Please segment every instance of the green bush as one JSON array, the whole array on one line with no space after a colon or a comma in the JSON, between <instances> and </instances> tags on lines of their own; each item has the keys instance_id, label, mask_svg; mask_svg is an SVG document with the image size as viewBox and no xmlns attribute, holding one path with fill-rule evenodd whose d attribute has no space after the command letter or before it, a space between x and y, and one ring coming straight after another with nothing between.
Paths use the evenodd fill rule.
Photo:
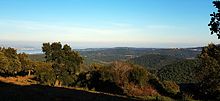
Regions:
<instances>
[{"instance_id":1,"label":"green bush","mask_svg":"<svg viewBox=\"0 0 220 101\"><path fill-rule=\"evenodd\" d=\"M54 86L56 78L56 76L50 63L41 62L37 62L34 64L35 72L36 80L39 81L40 84Z\"/></svg>"},{"instance_id":2,"label":"green bush","mask_svg":"<svg viewBox=\"0 0 220 101\"><path fill-rule=\"evenodd\" d=\"M22 69L21 66L21 62L20 62L17 54L15 49L11 48L6 48L8 49L4 48L2 49L1 47L0 49L0 72L2 75L3 76L14 76L18 74Z\"/></svg>"},{"instance_id":3,"label":"green bush","mask_svg":"<svg viewBox=\"0 0 220 101\"><path fill-rule=\"evenodd\" d=\"M164 96L172 97L172 98L177 96L178 94L178 92L180 92L179 86L174 82L170 81L161 82L158 78L152 78L154 79L150 79L149 82L152 86L154 86L161 95L166 95Z\"/></svg>"},{"instance_id":4,"label":"green bush","mask_svg":"<svg viewBox=\"0 0 220 101\"><path fill-rule=\"evenodd\" d=\"M55 86L60 86L64 85L66 86L73 85L76 79L76 75L79 71L82 63L83 63L83 59L77 51L72 50L70 46L66 44L62 46L63 45L59 42L55 42L53 43L43 43L42 51L45 53L46 62L48 62L52 64L52 68L55 75L55 77L56 81ZM58 84L60 85L57 85Z\"/></svg>"},{"instance_id":5,"label":"green bush","mask_svg":"<svg viewBox=\"0 0 220 101\"><path fill-rule=\"evenodd\" d=\"M129 78L128 76L129 82L133 82L134 84L142 86L146 85L149 78L148 79L149 73L146 69L145 69L141 67L137 66L134 66L132 70L129 71Z\"/></svg>"},{"instance_id":6,"label":"green bush","mask_svg":"<svg viewBox=\"0 0 220 101\"><path fill-rule=\"evenodd\" d=\"M175 95L179 93L180 92L180 88L179 87L175 82L171 81L163 81L163 82L165 89L167 92Z\"/></svg>"},{"instance_id":7,"label":"green bush","mask_svg":"<svg viewBox=\"0 0 220 101\"><path fill-rule=\"evenodd\" d=\"M199 90L201 94L200 96L205 99L209 99L218 100L220 99L220 65L220 46L214 45L215 44L210 44L206 47L204 47L200 55L199 54L199 58L202 62L200 70L198 73L202 79L202 80L199 84Z\"/></svg>"}]
</instances>

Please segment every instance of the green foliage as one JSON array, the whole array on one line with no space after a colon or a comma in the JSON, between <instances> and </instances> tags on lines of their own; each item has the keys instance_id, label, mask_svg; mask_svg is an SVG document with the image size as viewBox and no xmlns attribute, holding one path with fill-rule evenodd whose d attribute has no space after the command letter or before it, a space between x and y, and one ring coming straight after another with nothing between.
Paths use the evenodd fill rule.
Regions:
<instances>
[{"instance_id":1,"label":"green foliage","mask_svg":"<svg viewBox=\"0 0 220 101\"><path fill-rule=\"evenodd\" d=\"M163 82L165 89L167 92L175 95L179 93L180 92L180 88L179 87L175 82L171 81L163 81Z\"/></svg>"},{"instance_id":2,"label":"green foliage","mask_svg":"<svg viewBox=\"0 0 220 101\"><path fill-rule=\"evenodd\" d=\"M43 43L42 51L45 53L45 57L47 62L51 62L52 63L52 67L56 76L56 79L62 82L62 84L67 85L67 86L72 84L75 80L75 76L78 71L80 70L80 66L83 62L83 59L78 52L73 51L70 46L66 45L62 46L60 42L55 42L51 44L49 43Z\"/></svg>"},{"instance_id":3,"label":"green foliage","mask_svg":"<svg viewBox=\"0 0 220 101\"><path fill-rule=\"evenodd\" d=\"M13 48L9 48L11 47L7 48L4 48L0 51L3 51L6 57L13 59L16 59L17 57L17 53L15 49Z\"/></svg>"},{"instance_id":4,"label":"green foliage","mask_svg":"<svg viewBox=\"0 0 220 101\"><path fill-rule=\"evenodd\" d=\"M199 57L202 62L201 68L199 73L200 73L202 80L200 83L200 90L203 95L209 98L214 99L220 99L219 95L220 95L220 62L220 47L213 44L210 44L206 47L204 47L202 52L200 56Z\"/></svg>"},{"instance_id":5,"label":"green foliage","mask_svg":"<svg viewBox=\"0 0 220 101\"><path fill-rule=\"evenodd\" d=\"M94 63L98 63L109 64L113 61L124 61L129 60L133 58L136 58L141 57L145 55L149 55L149 57L153 58L154 61L158 61L156 59L157 56L161 62L161 64L159 61L159 63L155 62L152 63L152 65L144 65L145 63L146 62L148 63L148 61L143 61L139 64L138 61L135 62L142 66L150 68L159 68L157 67L163 65L162 63L164 63L165 64L170 63L168 59L175 60L176 58L180 59L191 58L195 58L199 53L200 55L200 51L196 51L193 49L199 49L201 48L185 49L163 49L145 48L134 48L124 47L120 47L118 48L110 48L90 49L80 50L81 55L85 57L85 63L89 64ZM159 64L156 67L155 65ZM150 62L149 64L151 64ZM153 56L154 55L156 56ZM174 59L171 59L172 58Z\"/></svg>"},{"instance_id":6,"label":"green foliage","mask_svg":"<svg viewBox=\"0 0 220 101\"><path fill-rule=\"evenodd\" d=\"M199 80L197 73L200 66L200 64L199 60L195 60L197 59L193 60L185 60L181 61L168 65L164 66L163 68L159 69L157 73L158 77L162 80L174 81L178 83L195 83L199 82L200 78Z\"/></svg>"},{"instance_id":7,"label":"green foliage","mask_svg":"<svg viewBox=\"0 0 220 101\"><path fill-rule=\"evenodd\" d=\"M139 56L141 57L134 58L130 60L129 61L129 62L143 66L147 68L154 69L158 69L163 67L163 66L171 64L177 61L178 59L178 61L182 59L180 59L172 56L165 55L155 54L146 54L148 55Z\"/></svg>"},{"instance_id":8,"label":"green foliage","mask_svg":"<svg viewBox=\"0 0 220 101\"><path fill-rule=\"evenodd\" d=\"M41 62L46 61L45 56L44 54L28 54L28 58L32 61L40 61Z\"/></svg>"},{"instance_id":9,"label":"green foliage","mask_svg":"<svg viewBox=\"0 0 220 101\"><path fill-rule=\"evenodd\" d=\"M156 101L175 101L175 100L169 97L165 96L157 96L156 99Z\"/></svg>"},{"instance_id":10,"label":"green foliage","mask_svg":"<svg viewBox=\"0 0 220 101\"><path fill-rule=\"evenodd\" d=\"M115 62L114 62L111 64L110 65L111 70L113 74L113 78L114 82L115 82L119 85L122 86L127 85L125 84L129 82L128 78L129 72L131 70L132 70L133 67L132 64L129 64L125 62L117 61Z\"/></svg>"},{"instance_id":11,"label":"green foliage","mask_svg":"<svg viewBox=\"0 0 220 101\"><path fill-rule=\"evenodd\" d=\"M53 86L55 82L56 78L56 76L52 67L51 63L39 62L35 62L34 66L35 70L35 75L38 82L39 80L40 84L41 84Z\"/></svg>"},{"instance_id":12,"label":"green foliage","mask_svg":"<svg viewBox=\"0 0 220 101\"><path fill-rule=\"evenodd\" d=\"M0 50L0 65L1 65L0 69L0 73L1 73L6 76L9 75L15 75L19 72L21 71L21 62L20 62L17 54L15 49L11 48L3 48L1 49Z\"/></svg>"},{"instance_id":13,"label":"green foliage","mask_svg":"<svg viewBox=\"0 0 220 101\"><path fill-rule=\"evenodd\" d=\"M163 96L140 96L142 97L138 97L144 100L145 101L177 101L169 97ZM185 101L185 100L184 99L184 101Z\"/></svg>"},{"instance_id":14,"label":"green foliage","mask_svg":"<svg viewBox=\"0 0 220 101\"><path fill-rule=\"evenodd\" d=\"M14 75L18 72L23 72L27 73L31 70L40 84L55 86L57 85L57 80L59 85L70 86L76 86L85 87L89 89L95 89L96 91L100 91L110 93L123 94L135 96L145 96L149 95L154 96L163 95L172 97L176 95L179 91L179 86L174 82L168 81L162 82L156 77L147 70L141 66L126 62L117 61L107 65L94 64L89 66L83 65L83 59L78 52L73 51L70 46L66 45L62 46L59 42L51 43L44 43L42 49L45 55L40 55L46 57L40 61L42 62L31 61L25 53L17 54L15 50L11 48L5 49L1 49L0 54L0 73ZM178 77L177 73L183 73L186 78L194 77L194 66L196 67L198 65L190 60L187 60L183 62L178 62L177 64L173 64L180 56L182 59L181 55L176 55L182 52L191 52L186 50L176 49L171 49L167 50L156 50L155 53L152 50L148 51L150 54L136 58L136 62L146 63L147 67L157 68L161 68L161 75L166 75L160 77L173 78L170 80L175 80L174 78L185 80L185 78ZM110 61L120 59L118 60L123 60L130 59L130 53L134 57L139 56L143 54L139 50L135 53L136 49L132 50L125 48L127 49L117 49L113 51L106 55L106 52L100 51L104 53L98 53L93 56L99 55L97 61L104 56L104 60L106 59ZM213 58L210 62L215 60L213 64L219 64L217 57ZM88 71L80 71L82 64ZM213 81L207 81L211 83L206 85L213 85L219 81L211 82ZM216 78L216 74L212 73L213 77L209 75L209 77ZM111 53L117 54L117 56L111 56ZM184 82L191 81L188 79ZM213 92L213 90L209 90L209 92ZM204 85L203 84L203 88L206 89ZM184 55L183 57L189 57ZM216 65L215 68L219 66ZM168 75L170 77L165 77ZM45 60L44 63L42 60ZM171 53L175 53L174 55ZM212 55L215 56L216 54ZM216 86L213 87L216 88Z\"/></svg>"},{"instance_id":15,"label":"green foliage","mask_svg":"<svg viewBox=\"0 0 220 101\"><path fill-rule=\"evenodd\" d=\"M174 98L177 96L178 96L179 91L180 93L180 88L179 87L175 82L171 81L162 81L164 82L161 81L156 77L152 78L149 80L149 82L150 84L156 88L158 92L162 95L167 96Z\"/></svg>"},{"instance_id":16,"label":"green foliage","mask_svg":"<svg viewBox=\"0 0 220 101\"><path fill-rule=\"evenodd\" d=\"M149 75L149 72L145 69L141 67L136 66L135 65L131 71L129 71L129 75L128 80L129 78L129 82L133 82L135 84L142 86L146 85L147 82L149 78L148 79Z\"/></svg>"},{"instance_id":17,"label":"green foliage","mask_svg":"<svg viewBox=\"0 0 220 101\"><path fill-rule=\"evenodd\" d=\"M126 62L116 61L109 65L104 65L94 64L90 66L90 71L81 73L79 74L77 82L77 85L83 87L88 87L89 89L93 89L93 88L98 91L109 92L118 94L137 95L145 95L145 94L149 95L153 95L158 94L155 89L148 84L148 80L152 77L150 73L144 68L140 66L127 63Z\"/></svg>"},{"instance_id":18,"label":"green foliage","mask_svg":"<svg viewBox=\"0 0 220 101\"><path fill-rule=\"evenodd\" d=\"M107 67L99 65L98 65L95 64L91 66L91 71L85 72L80 73L78 77L77 84L78 86L83 87L87 87L89 89L95 89L97 91L106 92L108 93L121 94L119 95L123 94L123 90L117 83L113 81L113 77L112 72L108 71Z\"/></svg>"},{"instance_id":19,"label":"green foliage","mask_svg":"<svg viewBox=\"0 0 220 101\"><path fill-rule=\"evenodd\" d=\"M210 14L211 18L211 20L209 24L207 25L211 27L210 28L211 34L217 33L215 34L219 37L217 38L220 39L220 29L219 22L220 24L219 20L220 21L219 17L220 19L220 1L216 0L217 1L213 1L214 6L217 8L217 12L212 12L214 13Z\"/></svg>"},{"instance_id":20,"label":"green foliage","mask_svg":"<svg viewBox=\"0 0 220 101\"><path fill-rule=\"evenodd\" d=\"M31 74L34 70L35 69L33 65L34 65L34 62L29 59L27 54L23 53L19 53L21 54L18 54L19 61L21 62L22 73L23 72L26 74L31 75Z\"/></svg>"},{"instance_id":21,"label":"green foliage","mask_svg":"<svg viewBox=\"0 0 220 101\"><path fill-rule=\"evenodd\" d=\"M28 55L24 53L20 53L19 55L18 53L18 57L21 63L21 67L25 67L23 68L27 67L31 67L29 66L30 64L30 60L28 59Z\"/></svg>"},{"instance_id":22,"label":"green foliage","mask_svg":"<svg viewBox=\"0 0 220 101\"><path fill-rule=\"evenodd\" d=\"M7 72L7 68L9 67L9 64L10 66L8 58L5 56L3 52L0 52L0 72L2 73L6 73Z\"/></svg>"}]
</instances>

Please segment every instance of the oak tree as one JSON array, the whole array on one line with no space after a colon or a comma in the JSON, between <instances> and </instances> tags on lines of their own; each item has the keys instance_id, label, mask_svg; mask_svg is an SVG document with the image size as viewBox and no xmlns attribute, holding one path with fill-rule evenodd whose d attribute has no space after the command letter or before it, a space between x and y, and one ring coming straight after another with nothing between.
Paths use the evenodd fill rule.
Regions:
<instances>
[{"instance_id":1,"label":"oak tree","mask_svg":"<svg viewBox=\"0 0 220 101\"><path fill-rule=\"evenodd\" d=\"M68 45L61 46L63 45L59 42L55 42L51 44L49 43L43 43L43 45L42 49L45 54L46 62L50 62L52 63L52 67L56 75L56 81L55 85L59 84L60 85L64 84L65 85L69 85L74 82L76 73L80 70L80 66L83 62L83 59L78 52L72 50L70 46Z\"/></svg>"}]
</instances>

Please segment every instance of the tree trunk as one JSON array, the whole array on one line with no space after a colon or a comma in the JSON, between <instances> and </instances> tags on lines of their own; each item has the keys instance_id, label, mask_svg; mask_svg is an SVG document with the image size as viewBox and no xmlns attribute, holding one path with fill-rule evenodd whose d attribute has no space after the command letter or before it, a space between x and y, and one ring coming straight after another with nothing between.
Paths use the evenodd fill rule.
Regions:
<instances>
[{"instance_id":1,"label":"tree trunk","mask_svg":"<svg viewBox=\"0 0 220 101\"><path fill-rule=\"evenodd\" d=\"M61 87L62 86L62 82L58 80L56 80L55 83L55 85L53 86L57 87Z\"/></svg>"},{"instance_id":2,"label":"tree trunk","mask_svg":"<svg viewBox=\"0 0 220 101\"><path fill-rule=\"evenodd\" d=\"M28 76L32 75L31 74L31 70L28 70Z\"/></svg>"}]
</instances>

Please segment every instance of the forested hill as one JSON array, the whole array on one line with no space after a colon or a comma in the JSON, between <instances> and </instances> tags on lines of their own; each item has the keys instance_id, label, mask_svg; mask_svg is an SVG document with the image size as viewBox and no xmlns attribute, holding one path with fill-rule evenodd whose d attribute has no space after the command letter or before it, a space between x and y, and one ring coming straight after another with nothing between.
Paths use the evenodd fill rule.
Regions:
<instances>
[{"instance_id":1,"label":"forested hill","mask_svg":"<svg viewBox=\"0 0 220 101\"><path fill-rule=\"evenodd\" d=\"M90 62L88 63L95 62L108 63L112 61L121 60L127 60L138 57L148 54L153 54L164 55L175 58L188 59L192 59L196 57L199 53L200 55L201 49L200 47L196 48L169 48L165 49L161 48L140 48L122 47L117 47L115 48L104 48L86 49L78 50L82 56L86 59L86 62Z\"/></svg>"},{"instance_id":2,"label":"forested hill","mask_svg":"<svg viewBox=\"0 0 220 101\"><path fill-rule=\"evenodd\" d=\"M191 60L184 60L172 63L172 64L167 65L162 68L159 69L157 73L158 77L162 80L170 80L175 81L175 82L180 84L181 83L198 83L199 79L198 78L198 73L200 70L200 64L201 64L199 60L198 59L195 59Z\"/></svg>"},{"instance_id":3,"label":"forested hill","mask_svg":"<svg viewBox=\"0 0 220 101\"><path fill-rule=\"evenodd\" d=\"M137 64L150 69L158 69L162 68L162 67L176 62L179 61L184 60L181 58L179 58L171 56L166 55L154 54L147 54L142 56L134 58L133 58L127 61L133 63L133 64Z\"/></svg>"}]
</instances>

